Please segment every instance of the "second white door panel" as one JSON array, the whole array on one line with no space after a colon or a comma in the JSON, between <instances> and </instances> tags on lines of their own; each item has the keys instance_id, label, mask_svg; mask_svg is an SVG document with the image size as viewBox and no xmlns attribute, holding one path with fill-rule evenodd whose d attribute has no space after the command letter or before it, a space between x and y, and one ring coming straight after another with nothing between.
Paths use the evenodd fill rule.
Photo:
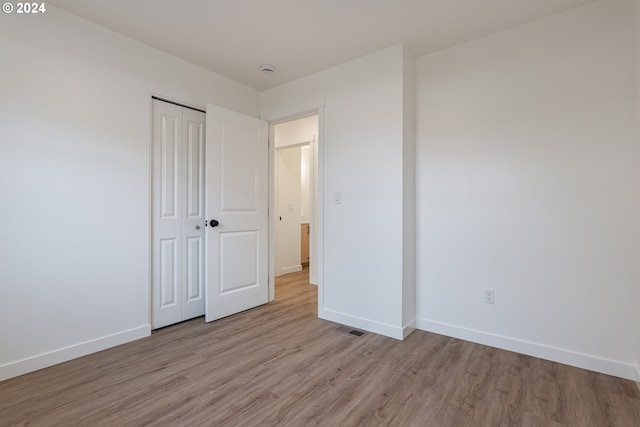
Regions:
<instances>
[{"instance_id":1,"label":"second white door panel","mask_svg":"<svg viewBox=\"0 0 640 427\"><path fill-rule=\"evenodd\" d=\"M152 328L159 328L204 314L204 185L205 117L203 113L161 101L153 100L153 183L152 231L153 237L152 260Z\"/></svg>"},{"instance_id":2,"label":"second white door panel","mask_svg":"<svg viewBox=\"0 0 640 427\"><path fill-rule=\"evenodd\" d=\"M204 292L205 285L204 262L204 225L205 221L204 212L205 205L204 200L205 176L204 162L205 148L205 113L183 107L183 139L182 154L183 158L182 203L182 233L184 246L182 264L182 320L204 315Z\"/></svg>"}]
</instances>

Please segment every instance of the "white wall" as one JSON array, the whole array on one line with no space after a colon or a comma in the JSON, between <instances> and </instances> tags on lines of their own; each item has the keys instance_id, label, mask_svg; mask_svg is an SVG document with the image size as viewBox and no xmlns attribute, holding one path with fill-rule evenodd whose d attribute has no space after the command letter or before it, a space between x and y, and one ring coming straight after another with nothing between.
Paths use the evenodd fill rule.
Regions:
<instances>
[{"instance_id":1,"label":"white wall","mask_svg":"<svg viewBox=\"0 0 640 427\"><path fill-rule=\"evenodd\" d=\"M640 174L637 136L634 140L635 100L633 1L606 0L418 59L417 194L417 317L421 328L634 379L638 362L640 254ZM483 304L483 288L495 288L495 305Z\"/></svg>"},{"instance_id":2,"label":"white wall","mask_svg":"<svg viewBox=\"0 0 640 427\"><path fill-rule=\"evenodd\" d=\"M276 257L278 269L276 275L287 274L301 270L301 213L301 147L294 147L284 148L277 150L277 224L277 252Z\"/></svg>"},{"instance_id":3,"label":"white wall","mask_svg":"<svg viewBox=\"0 0 640 427\"><path fill-rule=\"evenodd\" d=\"M403 82L402 86L403 92L403 279L402 283L403 289L403 307L402 311L405 336L415 329L416 307L415 258L415 170L416 160L415 156L416 100L416 64L414 55L405 48L403 52Z\"/></svg>"},{"instance_id":4,"label":"white wall","mask_svg":"<svg viewBox=\"0 0 640 427\"><path fill-rule=\"evenodd\" d=\"M275 125L275 147L280 148L286 146L295 145L312 142L317 138L318 130L318 115L314 115Z\"/></svg>"},{"instance_id":5,"label":"white wall","mask_svg":"<svg viewBox=\"0 0 640 427\"><path fill-rule=\"evenodd\" d=\"M321 144L323 169L324 209L324 283L320 283L320 317L401 338L403 334L402 304L403 296L403 46L389 48L262 93L262 117L276 118L304 111L310 107L325 105ZM333 197L336 192L341 192L342 204L333 204Z\"/></svg>"},{"instance_id":6,"label":"white wall","mask_svg":"<svg viewBox=\"0 0 640 427\"><path fill-rule=\"evenodd\" d=\"M640 145L640 0L635 0L635 60L636 82L636 140L636 144ZM636 329L638 344L636 363L637 379L638 377L639 382L637 382L639 389L640 387L640 319L639 317Z\"/></svg>"},{"instance_id":7,"label":"white wall","mask_svg":"<svg viewBox=\"0 0 640 427\"><path fill-rule=\"evenodd\" d=\"M150 98L153 93L201 107L210 102L257 117L259 109L258 92L138 43L47 5L47 14L30 16L4 15L0 27L0 56L3 62L0 83L0 193L2 200L0 220L0 380L149 334L150 148Z\"/></svg>"}]
</instances>

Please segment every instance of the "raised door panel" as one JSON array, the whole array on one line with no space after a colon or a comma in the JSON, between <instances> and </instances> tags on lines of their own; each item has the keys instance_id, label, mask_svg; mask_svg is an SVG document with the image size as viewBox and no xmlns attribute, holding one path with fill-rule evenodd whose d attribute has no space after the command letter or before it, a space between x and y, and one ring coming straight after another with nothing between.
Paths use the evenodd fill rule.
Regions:
<instances>
[{"instance_id":1,"label":"raised door panel","mask_svg":"<svg viewBox=\"0 0 640 427\"><path fill-rule=\"evenodd\" d=\"M221 126L221 134L220 165L221 171L220 212L256 212L259 197L258 188L258 150L260 142L260 135L256 133L255 129L233 121L222 121Z\"/></svg>"},{"instance_id":2,"label":"raised door panel","mask_svg":"<svg viewBox=\"0 0 640 427\"><path fill-rule=\"evenodd\" d=\"M200 237L192 237L187 239L186 249L186 258L187 262L186 269L186 283L185 296L186 302L203 301L203 282L204 276L202 259L203 253L203 239Z\"/></svg>"},{"instance_id":3,"label":"raised door panel","mask_svg":"<svg viewBox=\"0 0 640 427\"><path fill-rule=\"evenodd\" d=\"M257 287L258 283L256 263L257 260L259 236L257 231L228 232L220 234L220 295L239 291L252 287Z\"/></svg>"},{"instance_id":4,"label":"raised door panel","mask_svg":"<svg viewBox=\"0 0 640 427\"><path fill-rule=\"evenodd\" d=\"M161 126L161 131L159 152L160 158L159 166L160 168L160 181L161 187L159 196L161 208L160 215L161 219L177 219L179 201L178 196L178 188L179 168L178 164L180 157L179 148L181 136L179 118L168 114L163 114L160 116Z\"/></svg>"},{"instance_id":5,"label":"raised door panel","mask_svg":"<svg viewBox=\"0 0 640 427\"><path fill-rule=\"evenodd\" d=\"M186 218L192 218L203 219L204 203L204 194L203 190L204 184L204 114L196 112L188 112L190 117L185 120L186 139L185 152L186 166L185 170L186 174ZM194 120L193 115L197 115L200 120Z\"/></svg>"},{"instance_id":6,"label":"raised door panel","mask_svg":"<svg viewBox=\"0 0 640 427\"><path fill-rule=\"evenodd\" d=\"M172 308L180 304L178 298L179 290L179 281L178 272L180 271L178 263L179 256L178 249L179 246L178 239L172 238L160 239L160 248L159 252L160 266L159 280L160 282L160 309Z\"/></svg>"}]
</instances>

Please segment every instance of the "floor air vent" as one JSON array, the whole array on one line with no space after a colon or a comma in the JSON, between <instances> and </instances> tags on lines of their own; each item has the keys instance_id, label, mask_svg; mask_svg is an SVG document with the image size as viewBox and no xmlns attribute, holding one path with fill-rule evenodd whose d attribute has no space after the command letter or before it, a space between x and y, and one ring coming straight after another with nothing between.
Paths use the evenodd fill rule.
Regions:
<instances>
[{"instance_id":1,"label":"floor air vent","mask_svg":"<svg viewBox=\"0 0 640 427\"><path fill-rule=\"evenodd\" d=\"M358 330L350 328L352 327L345 326L341 326L337 328L337 331L357 336L359 337L364 335L366 333L365 332Z\"/></svg>"}]
</instances>

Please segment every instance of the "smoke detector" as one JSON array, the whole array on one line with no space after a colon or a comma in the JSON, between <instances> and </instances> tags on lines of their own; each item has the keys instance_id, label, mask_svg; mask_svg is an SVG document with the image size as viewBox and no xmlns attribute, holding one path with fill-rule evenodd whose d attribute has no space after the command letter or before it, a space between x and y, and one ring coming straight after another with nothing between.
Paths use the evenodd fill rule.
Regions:
<instances>
[{"instance_id":1,"label":"smoke detector","mask_svg":"<svg viewBox=\"0 0 640 427\"><path fill-rule=\"evenodd\" d=\"M261 64L260 67L261 72L265 74L273 74L275 71L275 66L270 64Z\"/></svg>"}]
</instances>

